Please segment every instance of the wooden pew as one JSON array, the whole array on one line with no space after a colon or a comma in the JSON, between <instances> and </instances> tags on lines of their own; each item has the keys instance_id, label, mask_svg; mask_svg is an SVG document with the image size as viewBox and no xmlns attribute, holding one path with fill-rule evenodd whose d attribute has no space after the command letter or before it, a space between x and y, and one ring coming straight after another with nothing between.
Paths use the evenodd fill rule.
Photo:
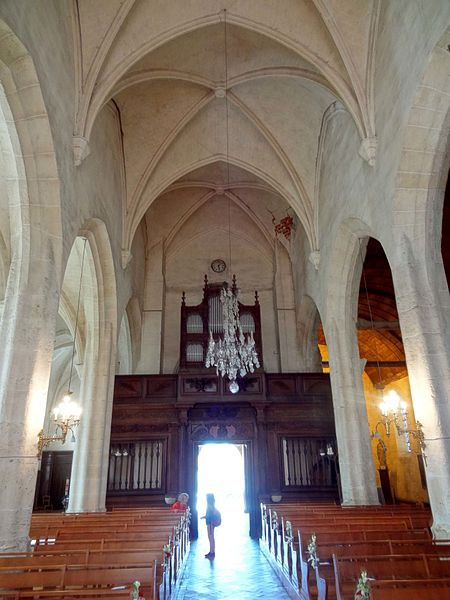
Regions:
<instances>
[{"instance_id":1,"label":"wooden pew","mask_svg":"<svg viewBox=\"0 0 450 600\"><path fill-rule=\"evenodd\" d=\"M63 515L33 515L32 532L36 538L34 552L30 554L0 555L0 576L7 585L17 583L17 574L24 583L17 591L5 592L6 597L29 597L30 589L26 589L28 585L46 586L52 598L62 593L56 589L64 587L64 594L71 594L67 597L92 597L92 592L87 585L128 586L137 578L144 584L145 597L159 598L159 586L162 590L161 598L166 598L171 593L189 550L189 529L185 513L168 513L166 506L148 510L134 509L114 513ZM106 598L108 590L113 598L113 591L109 587L105 590L98 588L99 597ZM170 553L163 554L164 544L170 544ZM114 595L124 597L124 590L115 590ZM153 573L153 579L148 581L149 564ZM129 597L129 590L125 590L125 597Z\"/></svg>"},{"instance_id":2,"label":"wooden pew","mask_svg":"<svg viewBox=\"0 0 450 600\"><path fill-rule=\"evenodd\" d=\"M61 590L81 588L86 588L90 586L101 586L107 588L118 586L129 586L134 580L139 580L144 588L153 600L156 600L156 586L157 564L155 560L153 564L138 567L132 566L118 566L102 565L78 567L64 564L58 565L28 567L20 572L16 566L0 567L0 590L9 591L26 590L30 591L34 588L48 588L55 590Z\"/></svg>"},{"instance_id":3,"label":"wooden pew","mask_svg":"<svg viewBox=\"0 0 450 600\"><path fill-rule=\"evenodd\" d=\"M366 570L370 578L378 582L383 580L392 582L396 580L436 580L447 581L450 588L450 555L442 556L420 554L416 555L358 556L356 560L354 556L345 557L333 555L333 564L335 579L335 596L328 585L328 597L342 600L355 590L358 578L362 569Z\"/></svg>"},{"instance_id":4,"label":"wooden pew","mask_svg":"<svg viewBox=\"0 0 450 600\"><path fill-rule=\"evenodd\" d=\"M442 600L446 598L450 598L450 583L448 579L430 579L426 580L407 580L385 581L376 581L370 582L370 592L372 600L407 600L413 600L421 598L428 600Z\"/></svg>"},{"instance_id":5,"label":"wooden pew","mask_svg":"<svg viewBox=\"0 0 450 600\"><path fill-rule=\"evenodd\" d=\"M331 554L337 543L336 555L351 554L354 546L354 560L361 556L366 561L371 556L382 554L394 556L406 554L410 556L409 566L415 562L410 560L418 551L424 555L441 555L448 552L448 547L444 548L432 544L429 528L430 522L430 511L413 507L392 507L343 508L331 505L326 506L284 505L261 505L262 547L268 555L271 563L284 577L297 592L308 598L313 594L325 598L328 588L334 588L334 576ZM315 578L305 555L305 549L312 533L316 533L319 541L318 553L320 558L330 556L329 560L319 565ZM298 537L291 542L286 536L285 525L286 521L291 521L293 528L300 527ZM427 561L428 568L435 569L435 579L449 563L442 561L431 562ZM353 598L356 585L355 579L351 597ZM324 574L330 581L325 581Z\"/></svg>"},{"instance_id":6,"label":"wooden pew","mask_svg":"<svg viewBox=\"0 0 450 600\"><path fill-rule=\"evenodd\" d=\"M95 588L80 590L29 590L24 590L12 592L1 592L1 599L18 600L22 598L31 598L34 600L47 600L53 598L68 600L91 600L98 598L106 600L118 598L120 600L129 600L131 595L131 586L120 586L120 589L104 588L105 589Z\"/></svg>"}]
</instances>

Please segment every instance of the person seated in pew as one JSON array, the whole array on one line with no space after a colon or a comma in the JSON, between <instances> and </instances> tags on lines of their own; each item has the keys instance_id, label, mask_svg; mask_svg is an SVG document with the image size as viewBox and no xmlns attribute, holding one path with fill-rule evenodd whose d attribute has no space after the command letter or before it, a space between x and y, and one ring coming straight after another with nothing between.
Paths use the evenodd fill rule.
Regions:
<instances>
[{"instance_id":1,"label":"person seated in pew","mask_svg":"<svg viewBox=\"0 0 450 600\"><path fill-rule=\"evenodd\" d=\"M175 503L171 506L170 511L186 511L188 507L189 495L184 492L179 494L178 499Z\"/></svg>"}]
</instances>

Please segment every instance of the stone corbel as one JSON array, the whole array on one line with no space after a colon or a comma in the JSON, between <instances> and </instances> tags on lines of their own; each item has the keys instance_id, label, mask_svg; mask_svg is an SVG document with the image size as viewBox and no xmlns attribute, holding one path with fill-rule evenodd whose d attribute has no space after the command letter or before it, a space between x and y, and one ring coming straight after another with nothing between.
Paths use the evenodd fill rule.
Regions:
<instances>
[{"instance_id":1,"label":"stone corbel","mask_svg":"<svg viewBox=\"0 0 450 600\"><path fill-rule=\"evenodd\" d=\"M131 252L131 251L123 249L122 250L122 268L125 270L130 262L133 256Z\"/></svg>"},{"instance_id":2,"label":"stone corbel","mask_svg":"<svg viewBox=\"0 0 450 600\"><path fill-rule=\"evenodd\" d=\"M320 261L320 251L318 250L314 250L316 251L311 252L309 256L309 260L313 265L316 271L320 270L319 269Z\"/></svg>"},{"instance_id":3,"label":"stone corbel","mask_svg":"<svg viewBox=\"0 0 450 600\"><path fill-rule=\"evenodd\" d=\"M377 145L377 139L376 135L371 137L367 137L362 140L359 150L359 154L371 167L375 166L376 159Z\"/></svg>"},{"instance_id":4,"label":"stone corbel","mask_svg":"<svg viewBox=\"0 0 450 600\"><path fill-rule=\"evenodd\" d=\"M80 166L84 159L88 156L90 152L89 143L87 139L81 136L73 135L73 144L74 162L75 166Z\"/></svg>"}]
</instances>

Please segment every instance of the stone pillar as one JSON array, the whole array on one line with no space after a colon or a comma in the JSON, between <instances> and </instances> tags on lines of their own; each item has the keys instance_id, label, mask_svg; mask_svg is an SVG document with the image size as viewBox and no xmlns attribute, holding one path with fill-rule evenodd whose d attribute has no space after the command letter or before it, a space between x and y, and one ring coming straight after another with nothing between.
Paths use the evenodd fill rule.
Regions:
<instances>
[{"instance_id":1,"label":"stone pillar","mask_svg":"<svg viewBox=\"0 0 450 600\"><path fill-rule=\"evenodd\" d=\"M347 505L371 505L379 503L377 491L366 405L362 380L361 367L357 342L355 325L346 327L344 322L338 327L334 321L325 331L328 349L335 421L339 456L340 475L342 491L342 504Z\"/></svg>"},{"instance_id":2,"label":"stone pillar","mask_svg":"<svg viewBox=\"0 0 450 600\"><path fill-rule=\"evenodd\" d=\"M256 450L258 458L257 465L258 463L258 484L256 488L258 496L265 495L267 494L268 486L267 475L269 471L268 465L267 452L268 441L267 440L267 424L265 414L265 409L261 407L257 407L256 428Z\"/></svg>"},{"instance_id":3,"label":"stone pillar","mask_svg":"<svg viewBox=\"0 0 450 600\"><path fill-rule=\"evenodd\" d=\"M146 273L144 303L142 321L141 348L140 359L136 369L136 373L149 374L157 374L161 372L161 353L163 318L164 285L163 266L163 250L162 241L150 250L146 263Z\"/></svg>"},{"instance_id":4,"label":"stone pillar","mask_svg":"<svg viewBox=\"0 0 450 600\"><path fill-rule=\"evenodd\" d=\"M82 373L81 381L80 400L83 410L79 426L75 432L77 442L75 447L72 471L71 485L68 512L102 512L106 510L105 506L109 460L109 452L114 381L115 347L113 339L111 326L103 324L103 332L94 331L89 333L89 339L85 354L85 366ZM101 337L98 346L93 342L96 336ZM98 348L97 353L92 350L91 344Z\"/></svg>"},{"instance_id":5,"label":"stone pillar","mask_svg":"<svg viewBox=\"0 0 450 600\"><path fill-rule=\"evenodd\" d=\"M0 326L0 345L1 351L0 374L0 551L25 551L28 546L28 537L38 468L37 449L37 437L44 420L58 306L57 278L55 272L55 259L51 252L45 257L27 247L30 254L28 265L24 266L26 259L22 256L16 260L18 264L12 264L5 296L4 311Z\"/></svg>"},{"instance_id":6,"label":"stone pillar","mask_svg":"<svg viewBox=\"0 0 450 600\"><path fill-rule=\"evenodd\" d=\"M274 290L277 320L281 372L299 372L301 361L297 330L293 282L291 264L287 252L276 239L275 244L275 281Z\"/></svg>"},{"instance_id":7,"label":"stone pillar","mask_svg":"<svg viewBox=\"0 0 450 600\"><path fill-rule=\"evenodd\" d=\"M393 268L393 275L396 292L397 305L405 352L415 417L422 424L425 437L426 474L428 493L433 516L432 532L435 538L446 539L450 538L450 325L450 300L448 292L442 293L447 287L443 270L437 269L434 274L435 265L425 266L423 255L415 261L411 256L411 252L408 259L403 261L402 266Z\"/></svg>"},{"instance_id":8,"label":"stone pillar","mask_svg":"<svg viewBox=\"0 0 450 600\"><path fill-rule=\"evenodd\" d=\"M179 442L178 465L178 490L181 492L187 490L188 485L186 468L182 468L187 464L188 446L188 434L187 430L188 426L187 409L183 408L178 410L179 432ZM190 498L190 503L192 503L192 498Z\"/></svg>"}]
</instances>

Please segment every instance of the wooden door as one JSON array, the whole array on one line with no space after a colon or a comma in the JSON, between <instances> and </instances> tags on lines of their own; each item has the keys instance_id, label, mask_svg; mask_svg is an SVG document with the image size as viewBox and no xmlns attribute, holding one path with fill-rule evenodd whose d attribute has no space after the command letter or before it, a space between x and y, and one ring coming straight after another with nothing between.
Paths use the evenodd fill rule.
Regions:
<instances>
[{"instance_id":1,"label":"wooden door","mask_svg":"<svg viewBox=\"0 0 450 600\"><path fill-rule=\"evenodd\" d=\"M72 451L46 451L42 453L41 468L37 480L37 486L34 510L59 511L63 511L63 499L65 495L70 489L70 481L73 455Z\"/></svg>"}]
</instances>

